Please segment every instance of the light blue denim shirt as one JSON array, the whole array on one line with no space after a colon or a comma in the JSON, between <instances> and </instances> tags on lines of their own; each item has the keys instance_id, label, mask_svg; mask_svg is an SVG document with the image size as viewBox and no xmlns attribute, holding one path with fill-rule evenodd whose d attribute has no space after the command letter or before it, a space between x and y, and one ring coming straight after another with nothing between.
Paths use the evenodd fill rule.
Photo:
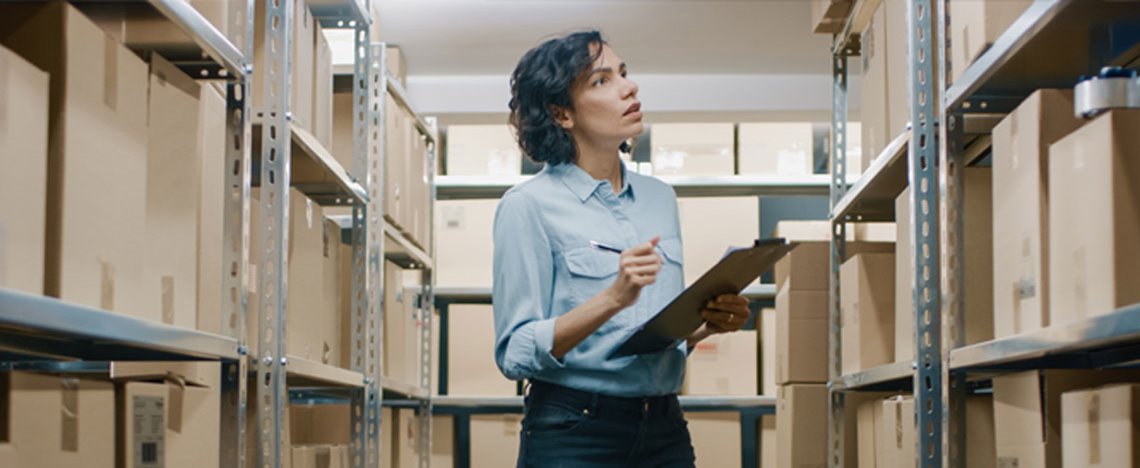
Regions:
<instances>
[{"instance_id":1,"label":"light blue denim shirt","mask_svg":"<svg viewBox=\"0 0 1140 468\"><path fill-rule=\"evenodd\" d=\"M661 353L607 359L607 355L683 290L682 248L676 195L672 187L654 178L622 170L623 188L615 195L610 181L596 180L579 167L571 163L546 166L539 174L509 190L499 203L494 222L493 299L496 334L495 360L503 374L512 380L537 379L585 391L617 396L656 396L678 392L682 383L686 353L685 343ZM619 267L620 254L591 248L591 239L623 250L648 241L655 235L662 236L657 250L665 260L654 284L644 287L636 304L618 313L559 360L551 354L556 319L613 284Z\"/></svg>"}]
</instances>

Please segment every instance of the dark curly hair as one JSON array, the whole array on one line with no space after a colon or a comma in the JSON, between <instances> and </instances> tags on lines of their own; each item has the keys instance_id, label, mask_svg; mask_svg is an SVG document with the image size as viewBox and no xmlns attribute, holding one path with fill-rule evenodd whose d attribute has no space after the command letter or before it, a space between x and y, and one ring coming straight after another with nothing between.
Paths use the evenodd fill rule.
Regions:
<instances>
[{"instance_id":1,"label":"dark curly hair","mask_svg":"<svg viewBox=\"0 0 1140 468\"><path fill-rule=\"evenodd\" d=\"M523 153L535 161L556 165L575 161L577 154L577 149L571 134L560 125L554 112L554 108L572 109L571 92L574 84L601 54L601 46L607 43L598 30L587 30L548 40L527 52L520 60L510 78L511 91L509 123L515 128L516 138ZM598 46L591 52L591 45Z\"/></svg>"}]
</instances>

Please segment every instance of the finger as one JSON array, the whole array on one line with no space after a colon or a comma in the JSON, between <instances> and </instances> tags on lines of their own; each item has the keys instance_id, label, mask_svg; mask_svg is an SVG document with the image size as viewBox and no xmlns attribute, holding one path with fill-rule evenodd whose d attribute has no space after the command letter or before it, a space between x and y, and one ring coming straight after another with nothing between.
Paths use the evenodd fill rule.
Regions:
<instances>
[{"instance_id":1,"label":"finger","mask_svg":"<svg viewBox=\"0 0 1140 468\"><path fill-rule=\"evenodd\" d=\"M623 254L628 253L635 255L646 255L653 253L654 249L660 240L660 236L655 236L647 242L638 245L626 250Z\"/></svg>"},{"instance_id":2,"label":"finger","mask_svg":"<svg viewBox=\"0 0 1140 468\"><path fill-rule=\"evenodd\" d=\"M640 276L645 275L654 275L660 271L660 266L655 264L653 265L648 265L628 267L624 270L628 274Z\"/></svg>"},{"instance_id":3,"label":"finger","mask_svg":"<svg viewBox=\"0 0 1140 468\"><path fill-rule=\"evenodd\" d=\"M709 311L707 320L720 324L726 327L733 327L738 328L744 324L747 320L747 318L730 312L714 311Z\"/></svg>"},{"instance_id":4,"label":"finger","mask_svg":"<svg viewBox=\"0 0 1140 468\"><path fill-rule=\"evenodd\" d=\"M716 297L716 301L727 304L745 304L745 305L749 303L749 299L745 297L739 295L733 294L723 294Z\"/></svg>"},{"instance_id":5,"label":"finger","mask_svg":"<svg viewBox=\"0 0 1140 468\"><path fill-rule=\"evenodd\" d=\"M656 255L646 255L644 256L632 256L624 257L621 261L622 266L630 267L628 266L654 265L660 264L660 257Z\"/></svg>"},{"instance_id":6,"label":"finger","mask_svg":"<svg viewBox=\"0 0 1140 468\"><path fill-rule=\"evenodd\" d=\"M748 308L739 304L725 304L713 301L706 302L705 308L707 309L731 313L739 315L750 315L750 312Z\"/></svg>"},{"instance_id":7,"label":"finger","mask_svg":"<svg viewBox=\"0 0 1140 468\"><path fill-rule=\"evenodd\" d=\"M634 275L631 281L635 284L643 287L654 284L656 279L656 275Z\"/></svg>"}]
</instances>

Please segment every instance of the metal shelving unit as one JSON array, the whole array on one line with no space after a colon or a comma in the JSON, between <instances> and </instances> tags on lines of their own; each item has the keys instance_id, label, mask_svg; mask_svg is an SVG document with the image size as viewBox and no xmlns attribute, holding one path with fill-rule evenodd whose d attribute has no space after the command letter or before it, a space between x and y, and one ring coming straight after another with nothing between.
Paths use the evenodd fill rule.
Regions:
<instances>
[{"instance_id":1,"label":"metal shelving unit","mask_svg":"<svg viewBox=\"0 0 1140 468\"><path fill-rule=\"evenodd\" d=\"M776 196L787 196L808 195L823 196L828 194L828 175L794 177L786 176L738 176L655 176L674 187L678 197ZM531 176L440 176L438 186L439 199L476 199L499 198L512 186L528 180Z\"/></svg>"},{"instance_id":2,"label":"metal shelving unit","mask_svg":"<svg viewBox=\"0 0 1140 468\"><path fill-rule=\"evenodd\" d=\"M843 467L844 447L850 434L844 433L846 393L858 391L914 391L918 442L919 466L937 466L942 460L943 371L940 312L941 293L938 194L938 169L936 165L938 114L932 98L938 82L930 59L933 55L935 35L933 0L907 0L908 82L911 125L891 142L856 183L848 185L846 157L848 58L860 55L861 38L859 33L868 25L881 0L856 0L846 23L833 42L833 97L831 159L831 220L832 224L829 337L829 381L828 465L834 468ZM842 374L839 270L846 257L847 222L891 221L895 219L894 200L909 185L917 188L912 193L912 224L907 228L913 240L916 277L913 282L916 319L916 354L913 362L899 362L849 374Z\"/></svg>"},{"instance_id":3,"label":"metal shelving unit","mask_svg":"<svg viewBox=\"0 0 1140 468\"><path fill-rule=\"evenodd\" d=\"M1055 324L1044 329L967 346L964 342L964 295L969 293L955 286L962 284L965 257L962 242L952 242L963 235L962 201L964 197L961 169L973 163L989 144L991 127L1037 88L1073 87L1082 75L1094 75L1104 65L1136 66L1140 58L1140 11L1135 2L1117 2L1106 0L1037 0L975 62L964 69L959 79L945 90L940 110L946 123L941 130L941 189L944 199L941 215L943 253L941 273L945 298L942 308L944 349L944 432L949 449L943 460L944 467L965 467L966 416L964 406L969 380L986 380L1000 373L1031 369L1060 368L1102 368L1135 364L1140 344L1140 304L1070 323ZM940 33L950 29L946 0L937 0ZM946 62L945 48L940 51L940 74L945 79L952 64Z\"/></svg>"}]
</instances>

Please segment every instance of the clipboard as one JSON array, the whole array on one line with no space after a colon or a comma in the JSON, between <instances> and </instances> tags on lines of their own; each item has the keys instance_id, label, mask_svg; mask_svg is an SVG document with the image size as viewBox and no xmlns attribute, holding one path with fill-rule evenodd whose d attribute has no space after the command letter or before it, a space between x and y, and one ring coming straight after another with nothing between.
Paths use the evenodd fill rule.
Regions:
<instances>
[{"instance_id":1,"label":"clipboard","mask_svg":"<svg viewBox=\"0 0 1140 468\"><path fill-rule=\"evenodd\" d=\"M640 327L620 346L610 353L609 358L631 355L654 353L666 350L676 346L679 340L686 338L699 328L703 322L699 314L706 302L722 294L737 294L761 275L773 267L777 261L798 245L781 238L755 240L752 247L732 249L717 263L646 323Z\"/></svg>"}]
</instances>

